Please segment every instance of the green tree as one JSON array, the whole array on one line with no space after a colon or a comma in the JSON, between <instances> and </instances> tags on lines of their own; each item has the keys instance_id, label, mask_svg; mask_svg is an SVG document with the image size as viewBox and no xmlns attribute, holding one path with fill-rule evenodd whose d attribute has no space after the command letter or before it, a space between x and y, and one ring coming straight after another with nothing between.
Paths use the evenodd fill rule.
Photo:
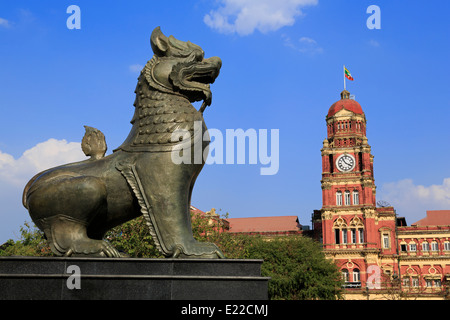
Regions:
<instances>
[{"instance_id":1,"label":"green tree","mask_svg":"<svg viewBox=\"0 0 450 320\"><path fill-rule=\"evenodd\" d=\"M136 218L114 228L108 231L105 236L106 240L110 242L115 248L134 258L163 258L163 255L159 252L147 226L144 218L141 216Z\"/></svg>"},{"instance_id":2,"label":"green tree","mask_svg":"<svg viewBox=\"0 0 450 320\"><path fill-rule=\"evenodd\" d=\"M222 220L216 217L194 214L192 221L194 236L197 240L216 243L223 252L227 258L242 259L263 259L261 274L270 278L269 285L269 298L274 299L316 299L333 300L342 298L342 277L336 265L330 260L326 259L323 253L321 244L308 237L300 236L285 236L268 239L257 235L236 235L225 232ZM228 214L221 218L227 219Z\"/></svg>"},{"instance_id":3,"label":"green tree","mask_svg":"<svg viewBox=\"0 0 450 320\"><path fill-rule=\"evenodd\" d=\"M255 238L249 248L249 258L256 259L263 259L262 271L262 275L270 277L269 286L269 298L274 299L304 300L313 299L334 300L342 297L342 281L341 276L336 266L332 261L325 258L320 244L310 238L302 236L285 236L268 240L261 237Z\"/></svg>"},{"instance_id":4,"label":"green tree","mask_svg":"<svg viewBox=\"0 0 450 320\"><path fill-rule=\"evenodd\" d=\"M20 239L16 241L9 239L7 242L0 246L0 256L54 256L44 236L43 232L38 229L32 223L26 222L20 228Z\"/></svg>"}]
</instances>

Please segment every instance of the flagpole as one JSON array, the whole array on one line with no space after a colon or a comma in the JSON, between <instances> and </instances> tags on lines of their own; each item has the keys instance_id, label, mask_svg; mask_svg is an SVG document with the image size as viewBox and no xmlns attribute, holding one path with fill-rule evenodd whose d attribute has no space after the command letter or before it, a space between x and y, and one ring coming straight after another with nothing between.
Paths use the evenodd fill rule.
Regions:
<instances>
[{"instance_id":1,"label":"flagpole","mask_svg":"<svg viewBox=\"0 0 450 320\"><path fill-rule=\"evenodd\" d=\"M345 65L343 65L343 70L344 84L344 92L346 89L346 80L345 77L346 79L345 74Z\"/></svg>"}]
</instances>

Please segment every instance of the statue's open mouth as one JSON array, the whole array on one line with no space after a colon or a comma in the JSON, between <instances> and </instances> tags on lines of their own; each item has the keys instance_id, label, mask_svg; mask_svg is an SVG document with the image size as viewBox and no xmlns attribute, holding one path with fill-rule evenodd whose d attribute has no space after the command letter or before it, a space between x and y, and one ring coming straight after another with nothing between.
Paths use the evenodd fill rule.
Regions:
<instances>
[{"instance_id":1,"label":"statue's open mouth","mask_svg":"<svg viewBox=\"0 0 450 320\"><path fill-rule=\"evenodd\" d=\"M215 79L218 77L222 63L219 57L213 57L211 58L205 59L201 62L194 62L190 64L181 64L174 67L170 76L173 84L179 91L181 93L187 96L191 102L204 100L201 110L202 111L211 104L212 96L210 88L210 84L214 83Z\"/></svg>"}]
</instances>

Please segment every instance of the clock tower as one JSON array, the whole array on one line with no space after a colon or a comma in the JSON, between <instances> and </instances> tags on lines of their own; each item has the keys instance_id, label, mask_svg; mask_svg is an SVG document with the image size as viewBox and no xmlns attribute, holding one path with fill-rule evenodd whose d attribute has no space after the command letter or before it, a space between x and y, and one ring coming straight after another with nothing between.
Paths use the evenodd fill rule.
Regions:
<instances>
[{"instance_id":1,"label":"clock tower","mask_svg":"<svg viewBox=\"0 0 450 320\"><path fill-rule=\"evenodd\" d=\"M326 117L327 131L327 138L323 141L322 158L322 173L323 213L327 215L331 213L352 211L356 209L368 212L376 207L375 188L373 170L373 158L366 134L366 118L361 106L358 102L350 98L350 93L345 90L341 94L341 99L331 106Z\"/></svg>"},{"instance_id":2,"label":"clock tower","mask_svg":"<svg viewBox=\"0 0 450 320\"><path fill-rule=\"evenodd\" d=\"M324 252L327 258L333 259L340 269L345 280L346 288L353 290L365 290L370 279L370 270L381 267L387 273L395 271L396 264L392 259L396 253L395 238L395 213L392 207L376 208L376 187L374 182L373 163L373 158L366 134L367 119L360 104L350 97L350 93L344 89L340 100L331 105L326 116L327 136L323 143L323 147L321 151L322 161L322 209L315 213L314 223L320 224Z\"/></svg>"}]
</instances>

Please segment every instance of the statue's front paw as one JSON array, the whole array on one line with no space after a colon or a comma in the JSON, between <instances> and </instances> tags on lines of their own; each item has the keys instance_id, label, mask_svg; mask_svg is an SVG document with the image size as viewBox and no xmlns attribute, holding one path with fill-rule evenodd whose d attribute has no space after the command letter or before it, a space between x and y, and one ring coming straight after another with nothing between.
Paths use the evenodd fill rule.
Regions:
<instances>
[{"instance_id":1,"label":"statue's front paw","mask_svg":"<svg viewBox=\"0 0 450 320\"><path fill-rule=\"evenodd\" d=\"M215 244L211 243L201 242L197 242L195 246L190 246L188 250L180 245L176 246L176 247L171 258L197 259L222 259L226 257L221 250Z\"/></svg>"},{"instance_id":2,"label":"statue's front paw","mask_svg":"<svg viewBox=\"0 0 450 320\"><path fill-rule=\"evenodd\" d=\"M116 258L118 257L122 257L122 255L119 251L106 241L100 240L84 239L82 240L74 241L74 242L64 255L67 256L81 256L104 257L112 257Z\"/></svg>"}]
</instances>

